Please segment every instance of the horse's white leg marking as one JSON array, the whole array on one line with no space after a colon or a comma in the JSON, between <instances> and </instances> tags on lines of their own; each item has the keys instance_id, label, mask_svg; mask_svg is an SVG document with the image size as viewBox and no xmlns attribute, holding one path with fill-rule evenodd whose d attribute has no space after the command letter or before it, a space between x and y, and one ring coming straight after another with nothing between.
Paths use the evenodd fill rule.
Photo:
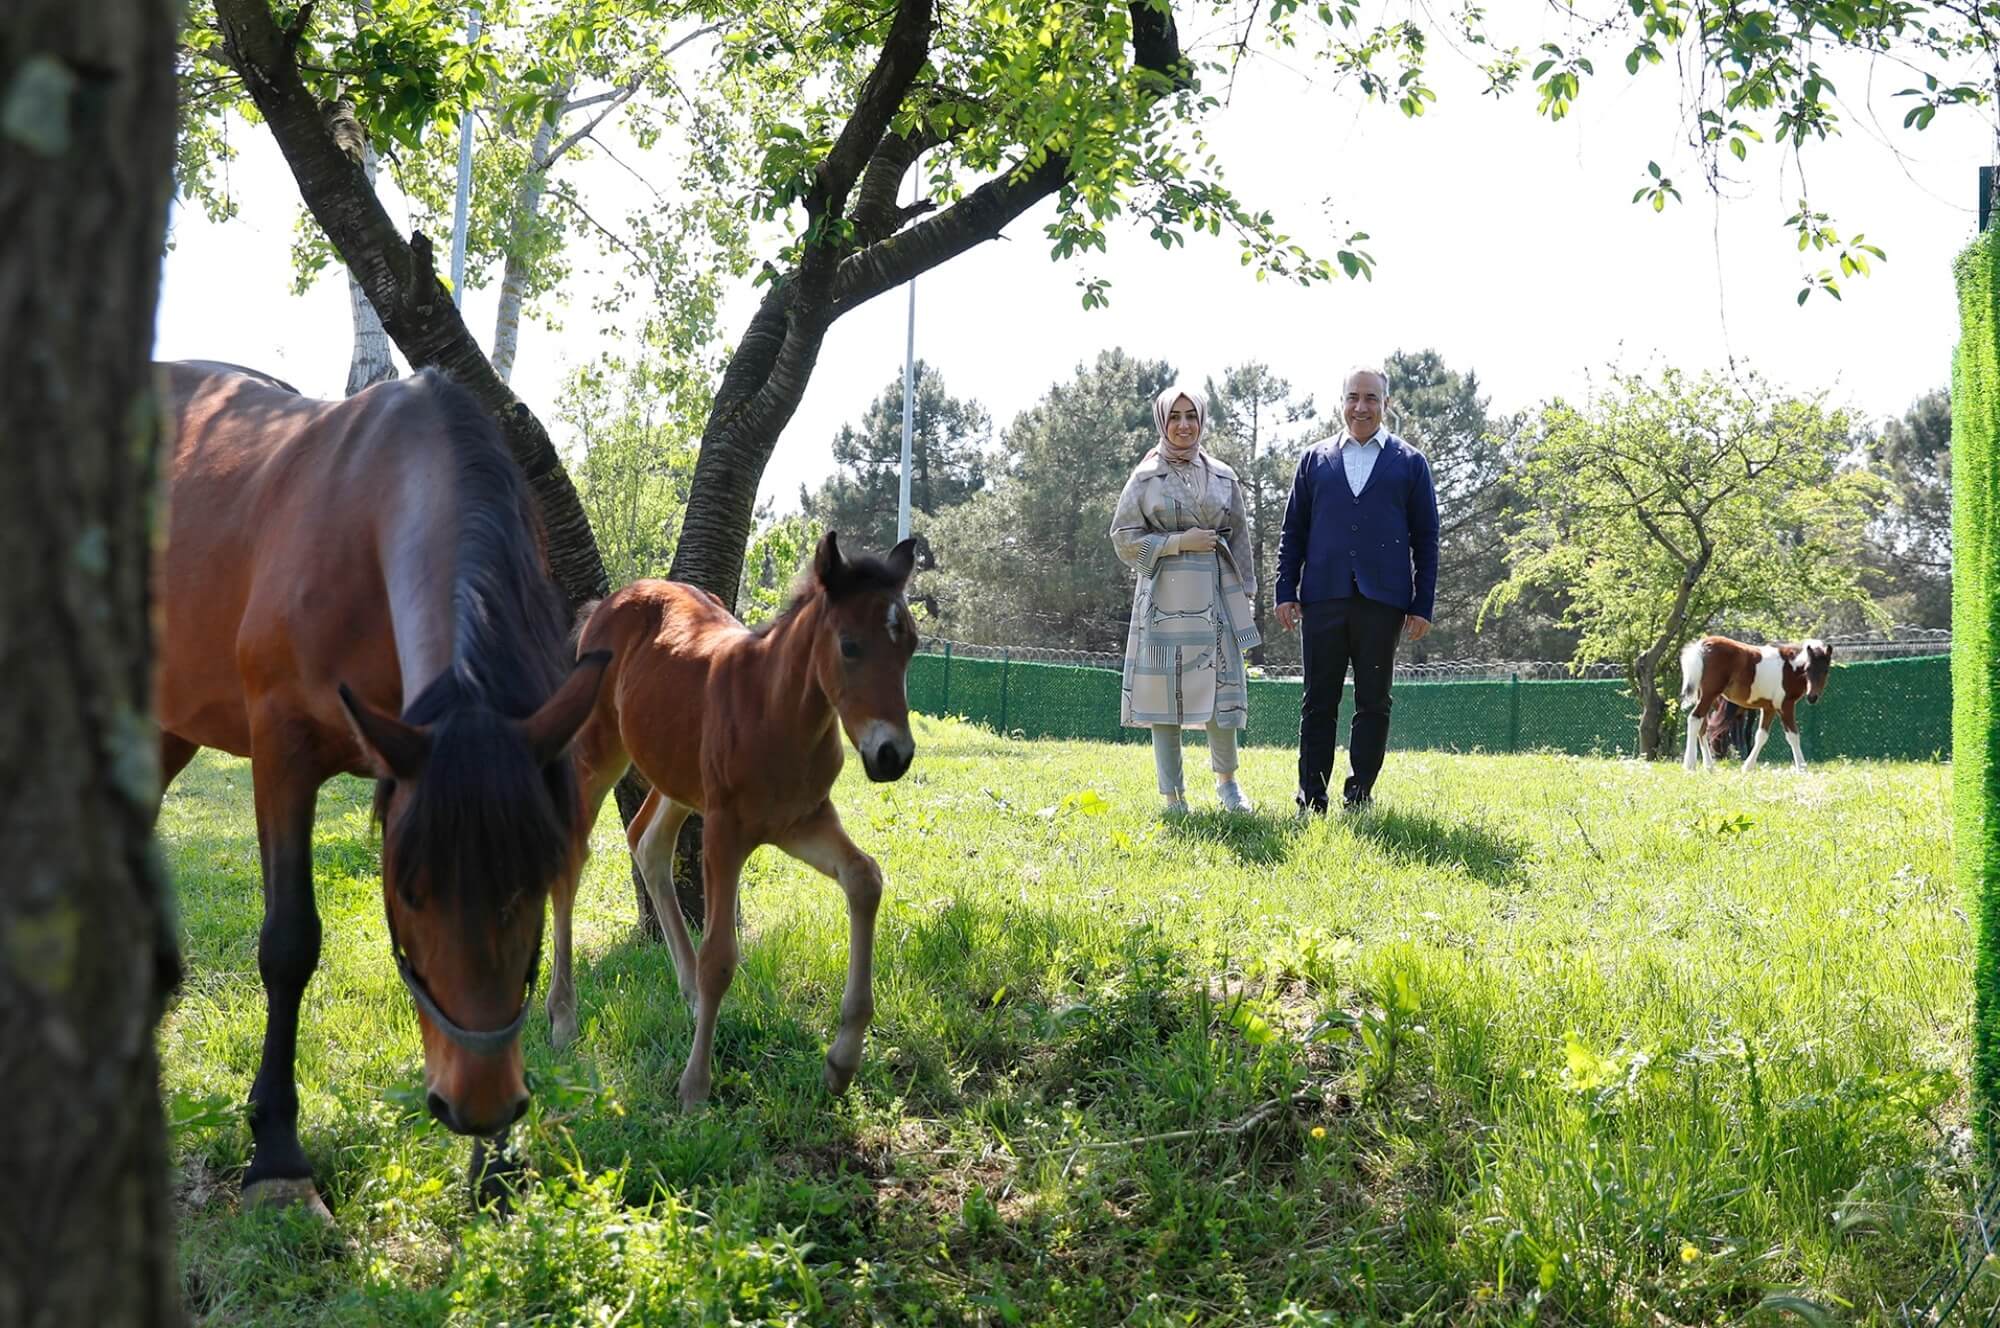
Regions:
<instances>
[{"instance_id":1,"label":"horse's white leg marking","mask_svg":"<svg viewBox=\"0 0 2000 1328\"><path fill-rule=\"evenodd\" d=\"M1806 769L1806 765L1802 750L1800 735L1794 730L1787 726L1785 733L1793 754L1793 762L1795 770L1802 772Z\"/></svg>"},{"instance_id":2,"label":"horse's white leg marking","mask_svg":"<svg viewBox=\"0 0 2000 1328\"><path fill-rule=\"evenodd\" d=\"M1704 669L1704 654L1699 640L1686 644L1680 654L1682 681L1680 700L1688 715L1688 737L1684 757L1684 768L1692 772L1696 767L1700 720L1696 718Z\"/></svg>"},{"instance_id":3,"label":"horse's white leg marking","mask_svg":"<svg viewBox=\"0 0 2000 1328\"><path fill-rule=\"evenodd\" d=\"M1746 772L1755 768L1763 747L1768 739L1772 721L1772 713L1767 711L1761 714L1758 730L1752 744L1751 750L1742 767Z\"/></svg>"}]
</instances>

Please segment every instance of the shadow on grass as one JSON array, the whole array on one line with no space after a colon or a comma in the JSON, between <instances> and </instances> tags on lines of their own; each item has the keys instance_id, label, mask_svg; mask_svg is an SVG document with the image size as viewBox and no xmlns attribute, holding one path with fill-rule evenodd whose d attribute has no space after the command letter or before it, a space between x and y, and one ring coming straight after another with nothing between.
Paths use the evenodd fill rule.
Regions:
<instances>
[{"instance_id":1,"label":"shadow on grass","mask_svg":"<svg viewBox=\"0 0 2000 1328\"><path fill-rule=\"evenodd\" d=\"M1426 813L1378 804L1375 808L1344 815L1344 822L1356 836L1373 842L1391 856L1402 861L1438 867L1455 867L1495 888L1511 888L1524 881L1526 842L1477 824L1447 822Z\"/></svg>"},{"instance_id":2,"label":"shadow on grass","mask_svg":"<svg viewBox=\"0 0 2000 1328\"><path fill-rule=\"evenodd\" d=\"M829 1321L916 1321L916 1306L941 1305L942 1321L1131 1321L1161 1291L1217 1311L1247 1294L1245 1313L1268 1322L1284 1297L1339 1305L1360 1250L1300 1273L1294 1251L1326 1246L1324 1192L1363 1193L1376 1181L1358 1165L1372 1142L1336 1101L1311 1048L1274 1032L1275 1010L1216 994L1198 953L1154 927L1094 908L1040 909L973 891L883 929L876 990L882 1006L854 1090L832 1099L819 1075L841 992L818 931L784 920L746 935L737 983L719 1016L713 1100L703 1112L682 1114L674 1090L693 1032L666 947L632 932L577 958L580 1041L556 1054L538 1008L523 1038L537 1102L518 1135L540 1176L618 1174L608 1232L664 1191L714 1219L703 1225L747 1250L778 1229L810 1248ZM301 1257L301 1236L281 1220L233 1211L234 1170L215 1177L208 1199L183 1196L184 1300L196 1318L214 1322L433 1322L450 1290L480 1267L432 1247L359 1287L352 1260ZM310 1033L345 1070L329 1068L335 1104L307 1104L307 1145L349 1233L370 1221L362 1193L429 1211L449 1243L486 1226L462 1206L466 1144L412 1119L417 1060L355 1072L367 1053L335 1028ZM192 827L169 842L193 904L184 922L206 948L255 949L254 826L234 817ZM579 1268L616 1268L620 1239L570 1221L559 1204L495 1230L534 1248L493 1316L578 1321L589 1316L547 1278L540 1243L560 1237ZM1244 862L1277 862L1290 851L1281 820L1210 813L1189 817L1170 832L1219 842ZM323 815L315 846L321 879L371 872L376 848L359 821ZM241 1154L246 1126L234 1114L176 1140L181 1160ZM1429 1227L1445 1223L1440 1197L1398 1182L1399 1200ZM240 1067L202 1066L233 1101ZM1314 1106L1263 1111L1307 1089ZM323 1017L340 1022L346 1003L329 1003Z\"/></svg>"},{"instance_id":3,"label":"shadow on grass","mask_svg":"<svg viewBox=\"0 0 2000 1328\"><path fill-rule=\"evenodd\" d=\"M1289 859L1294 838L1285 832L1285 824L1266 813L1244 814L1204 809L1168 817L1162 822L1164 834L1172 838L1218 844L1244 865L1271 866Z\"/></svg>"}]
</instances>

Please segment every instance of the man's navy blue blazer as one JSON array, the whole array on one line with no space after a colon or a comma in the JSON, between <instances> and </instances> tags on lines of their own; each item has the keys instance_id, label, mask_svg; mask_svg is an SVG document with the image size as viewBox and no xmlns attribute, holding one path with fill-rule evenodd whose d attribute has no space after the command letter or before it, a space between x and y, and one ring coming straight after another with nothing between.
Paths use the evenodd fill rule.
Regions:
<instances>
[{"instance_id":1,"label":"man's navy blue blazer","mask_svg":"<svg viewBox=\"0 0 2000 1328\"><path fill-rule=\"evenodd\" d=\"M1429 464L1421 452L1384 429L1381 452L1359 496L1350 489L1336 437L1312 445L1301 457L1287 504L1278 551L1275 602L1305 604L1359 595L1428 620L1433 616L1438 563L1438 518L1435 491Z\"/></svg>"}]
</instances>

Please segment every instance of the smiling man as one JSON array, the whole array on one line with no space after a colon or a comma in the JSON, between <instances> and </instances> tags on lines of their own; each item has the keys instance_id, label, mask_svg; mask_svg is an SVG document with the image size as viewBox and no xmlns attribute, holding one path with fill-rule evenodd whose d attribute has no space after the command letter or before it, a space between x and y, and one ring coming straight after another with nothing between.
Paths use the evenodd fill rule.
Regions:
<instances>
[{"instance_id":1,"label":"smiling man","mask_svg":"<svg viewBox=\"0 0 2000 1328\"><path fill-rule=\"evenodd\" d=\"M1382 425L1390 400L1387 376L1375 367L1351 370L1343 386L1343 433L1310 446L1298 464L1279 543L1275 598L1278 621L1286 631L1303 628L1304 695L1301 703L1297 802L1301 813L1326 812L1345 674L1352 663L1356 696L1349 743L1350 771L1343 790L1343 806L1352 809L1368 804L1386 752L1391 702L1390 685L1399 634L1418 641L1429 631L1436 586L1439 523L1434 485L1426 458Z\"/></svg>"}]
</instances>

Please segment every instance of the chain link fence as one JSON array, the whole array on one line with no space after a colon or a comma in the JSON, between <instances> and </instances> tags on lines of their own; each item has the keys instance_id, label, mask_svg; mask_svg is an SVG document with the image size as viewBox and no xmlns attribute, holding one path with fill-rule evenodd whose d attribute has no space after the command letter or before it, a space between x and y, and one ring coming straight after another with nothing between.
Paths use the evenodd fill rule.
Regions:
<instances>
[{"instance_id":1,"label":"chain link fence","mask_svg":"<svg viewBox=\"0 0 2000 1328\"><path fill-rule=\"evenodd\" d=\"M1391 742L1398 748L1498 752L1548 750L1575 754L1621 755L1636 749L1639 709L1617 665L1573 675L1566 664L1458 662L1397 666ZM958 716L1020 737L1139 742L1149 734L1119 724L1121 655L928 640L909 668L910 705L921 713ZM1837 662L1820 704L1798 707L1801 736L1809 758L1937 760L1950 758L1951 695L1948 653L1915 654L1909 641L1834 638ZM1243 737L1250 744L1291 746L1296 740L1302 683L1294 677L1253 675L1250 682L1250 725ZM1766 744L1765 760L1790 761L1788 744L1778 739ZM1668 744L1678 749L1681 729L1670 710ZM1901 649L1898 657L1870 658L1877 646Z\"/></svg>"}]
</instances>

